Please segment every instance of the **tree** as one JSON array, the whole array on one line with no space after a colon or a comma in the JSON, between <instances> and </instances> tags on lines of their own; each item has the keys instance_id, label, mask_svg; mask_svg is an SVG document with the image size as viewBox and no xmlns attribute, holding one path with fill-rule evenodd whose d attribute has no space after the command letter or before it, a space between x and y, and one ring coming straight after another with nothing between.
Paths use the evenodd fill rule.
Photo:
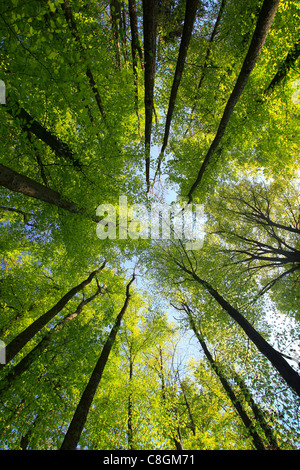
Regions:
<instances>
[{"instance_id":1,"label":"tree","mask_svg":"<svg viewBox=\"0 0 300 470\"><path fill-rule=\"evenodd\" d=\"M201 183L202 175L216 150L224 134L231 115L238 100L245 87L251 73L255 65L266 39L273 20L279 5L279 1L266 0L263 4L257 22L248 51L241 70L234 88L227 103L215 137L211 144L202 164L196 179L188 194L188 200L191 201L192 195L196 187Z\"/></svg>"},{"instance_id":2,"label":"tree","mask_svg":"<svg viewBox=\"0 0 300 470\"><path fill-rule=\"evenodd\" d=\"M189 263L189 267L175 260L175 264L186 273L188 274L208 292L230 316L234 320L236 321L246 334L256 346L260 352L266 356L294 391L300 396L300 376L289 364L284 358L281 353L277 351L262 337L242 314L228 302L225 299L211 284L197 275L189 257L187 255L187 262Z\"/></svg>"},{"instance_id":3,"label":"tree","mask_svg":"<svg viewBox=\"0 0 300 470\"><path fill-rule=\"evenodd\" d=\"M0 394L4 389L4 391L10 387L13 380L18 377L27 370L38 356L42 354L49 344L54 335L70 321L74 320L82 311L84 306L93 301L103 290L103 286L99 285L97 280L97 289L95 293L91 296L86 299L83 299L78 305L74 313L68 314L65 318L49 331L35 347L16 365L12 368L5 377L3 386L0 385Z\"/></svg>"},{"instance_id":4,"label":"tree","mask_svg":"<svg viewBox=\"0 0 300 470\"><path fill-rule=\"evenodd\" d=\"M298 249L299 223L297 188L285 183L282 189L284 196L280 201L276 202L276 191L278 191L278 183L274 185L254 184L247 182L239 184L239 189L235 196L232 190L229 196L224 195L224 204L223 208L231 214L231 228L222 229L221 224L216 232L229 241L231 237L235 238L234 247L231 252L236 259L235 263L242 263L247 266L247 271L250 276L252 272L270 271L279 273L262 287L261 294L265 293L277 282L284 277L296 273L300 268L300 254ZM235 219L236 225L232 227Z\"/></svg>"},{"instance_id":5,"label":"tree","mask_svg":"<svg viewBox=\"0 0 300 470\"><path fill-rule=\"evenodd\" d=\"M89 275L87 279L83 281L68 292L49 310L42 315L36 320L28 326L25 330L20 333L7 345L6 350L6 363L8 364L33 337L48 323L64 308L68 301L93 280L94 277L98 274L99 270L104 268L105 262L100 268L95 270ZM3 368L5 364L1 364L1 368Z\"/></svg>"},{"instance_id":6,"label":"tree","mask_svg":"<svg viewBox=\"0 0 300 470\"><path fill-rule=\"evenodd\" d=\"M60 449L63 450L76 450L77 445L89 411L92 402L101 378L112 348L123 317L127 309L130 297L130 291L129 293L130 286L136 277L133 275L131 280L128 283L126 287L126 295L124 304L116 319L113 327L104 345L100 356L93 371L89 381L79 402Z\"/></svg>"},{"instance_id":7,"label":"tree","mask_svg":"<svg viewBox=\"0 0 300 470\"><path fill-rule=\"evenodd\" d=\"M299 449L299 196L299 2L271 0L145 0L67 0L14 0L0 3L0 331L1 392L0 447L4 449L53 450L64 448L95 450L137 450L272 449ZM170 239L163 230L156 240L149 223L148 238L130 238L128 231L134 209L141 209L150 223L152 203L170 204L173 200L185 216L203 203L205 232L202 248L190 245L186 230L174 231L175 216L170 218ZM112 236L103 206L117 214ZM194 329L186 314L181 302L193 312ZM127 197L127 209L120 203L120 196Z\"/></svg>"},{"instance_id":8,"label":"tree","mask_svg":"<svg viewBox=\"0 0 300 470\"><path fill-rule=\"evenodd\" d=\"M9 189L40 200L56 206L75 214L80 213L84 214L86 210L77 206L76 204L66 200L58 193L23 175L19 174L13 170L1 164L0 171L1 169L0 180L1 185ZM99 219L94 216L91 216L92 220L99 222Z\"/></svg>"},{"instance_id":9,"label":"tree","mask_svg":"<svg viewBox=\"0 0 300 470\"><path fill-rule=\"evenodd\" d=\"M145 95L144 93L145 113L145 153L146 177L147 191L149 191L150 183L150 152L152 127L153 99L155 72L156 50L157 11L158 1L156 0L152 0L150 1L143 1L143 27L144 49L144 62L145 66L144 79Z\"/></svg>"},{"instance_id":10,"label":"tree","mask_svg":"<svg viewBox=\"0 0 300 470\"><path fill-rule=\"evenodd\" d=\"M200 329L196 327L195 321L193 313L190 308L186 303L182 303L182 308L186 313L188 317L190 325L194 332L203 350L205 355L209 362L212 368L220 380L228 396L242 421L253 440L254 447L258 450L265 450L265 446L262 440L256 430L248 415L241 402L236 395L229 382L226 378L221 366L214 360L208 348L202 333Z\"/></svg>"}]
</instances>

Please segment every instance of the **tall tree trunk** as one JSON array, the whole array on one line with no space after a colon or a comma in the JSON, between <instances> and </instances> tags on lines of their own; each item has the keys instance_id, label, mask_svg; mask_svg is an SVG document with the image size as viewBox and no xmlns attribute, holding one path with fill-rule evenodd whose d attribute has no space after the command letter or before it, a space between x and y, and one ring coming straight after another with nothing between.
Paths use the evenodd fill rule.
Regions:
<instances>
[{"instance_id":1,"label":"tall tree trunk","mask_svg":"<svg viewBox=\"0 0 300 470\"><path fill-rule=\"evenodd\" d=\"M21 350L37 333L59 313L71 299L94 279L100 269L103 269L105 262L100 268L93 271L88 277L88 278L70 290L49 310L41 316L15 337L6 347L6 363L7 365ZM4 368L5 364L0 364L0 369Z\"/></svg>"},{"instance_id":2,"label":"tall tree trunk","mask_svg":"<svg viewBox=\"0 0 300 470\"><path fill-rule=\"evenodd\" d=\"M268 86L263 93L267 94L271 92L287 75L289 71L294 65L297 59L299 58L300 54L300 39L293 47L289 52L286 57L285 60L280 63L277 72Z\"/></svg>"},{"instance_id":3,"label":"tall tree trunk","mask_svg":"<svg viewBox=\"0 0 300 470\"><path fill-rule=\"evenodd\" d=\"M143 68L144 68L143 59L143 54L142 49L140 45L140 43L138 31L138 24L136 6L136 1L134 0L129 0L128 4L129 6L129 15L130 21L131 35L131 39L132 55L133 59L137 57L137 55L139 56L142 67Z\"/></svg>"},{"instance_id":4,"label":"tall tree trunk","mask_svg":"<svg viewBox=\"0 0 300 470\"><path fill-rule=\"evenodd\" d=\"M76 168L81 169L81 164L78 158L74 154L69 145L62 141L55 135L49 131L43 126L26 111L17 101L10 98L7 103L6 110L15 119L20 122L20 126L27 135L33 134L40 140L50 147L53 152L58 156L66 161L70 161L72 165Z\"/></svg>"},{"instance_id":5,"label":"tall tree trunk","mask_svg":"<svg viewBox=\"0 0 300 470\"><path fill-rule=\"evenodd\" d=\"M300 376L288 363L279 352L274 349L255 329L241 313L231 305L207 282L199 277L195 272L191 271L176 261L176 264L183 270L192 276L194 280L206 289L206 290L233 319L238 323L245 333L256 346L261 353L269 360L289 386L300 396Z\"/></svg>"},{"instance_id":6,"label":"tall tree trunk","mask_svg":"<svg viewBox=\"0 0 300 470\"><path fill-rule=\"evenodd\" d=\"M173 439L174 441L175 446L176 450L180 451L184 450L184 448L181 433L180 427L178 425L176 432L176 434ZM175 410L176 414L177 416L177 410Z\"/></svg>"},{"instance_id":7,"label":"tall tree trunk","mask_svg":"<svg viewBox=\"0 0 300 470\"><path fill-rule=\"evenodd\" d=\"M251 420L247 414L241 402L236 395L230 384L226 378L223 372L211 355L204 340L203 336L195 324L192 313L190 309L186 303L185 306L185 310L188 316L189 322L202 348L204 353L210 364L212 368L218 377L226 393L241 419L247 430L252 439L254 445L257 450L266 450L263 442L256 430Z\"/></svg>"},{"instance_id":8,"label":"tall tree trunk","mask_svg":"<svg viewBox=\"0 0 300 470\"><path fill-rule=\"evenodd\" d=\"M226 0L222 0L218 14L212 33L208 42L208 46L206 52L203 66L199 81L198 83L197 90L196 94L194 98L194 103L191 112L190 116L190 121L191 122L195 108L198 97L199 91L202 85L203 80L205 76L205 72L208 66L208 63L211 51L212 44L216 36L221 20L221 18L223 14L226 2ZM185 132L185 136L186 135L190 127L190 123L189 124Z\"/></svg>"},{"instance_id":9,"label":"tall tree trunk","mask_svg":"<svg viewBox=\"0 0 300 470\"><path fill-rule=\"evenodd\" d=\"M260 426L264 433L269 444L269 449L274 450L278 450L280 449L273 431L271 427L268 424L266 420L263 412L260 408L255 402L250 391L242 377L234 371L233 374L234 378L240 389L245 399L251 407L254 415L257 422Z\"/></svg>"},{"instance_id":10,"label":"tall tree trunk","mask_svg":"<svg viewBox=\"0 0 300 470\"><path fill-rule=\"evenodd\" d=\"M137 21L136 3L135 0L129 0L129 15L130 19L131 39L132 62L134 78L135 97L134 100L135 110L137 117L138 128L138 132L140 137L142 136L140 128L140 120L138 104L139 93L138 92L138 73L137 69L138 55L140 56L140 60L143 67L143 59L142 52L139 41Z\"/></svg>"},{"instance_id":11,"label":"tall tree trunk","mask_svg":"<svg viewBox=\"0 0 300 470\"><path fill-rule=\"evenodd\" d=\"M122 68L121 61L121 53L119 32L121 19L121 9L119 0L110 0L110 11L112 27L112 31L113 41L115 49L115 56L116 64L119 70L123 69Z\"/></svg>"},{"instance_id":12,"label":"tall tree trunk","mask_svg":"<svg viewBox=\"0 0 300 470\"><path fill-rule=\"evenodd\" d=\"M153 101L156 54L156 40L157 24L158 0L143 0L143 26L144 48L144 65L145 95L144 99L145 107L145 157L146 177L147 193L150 188L150 149L151 141L152 123Z\"/></svg>"},{"instance_id":13,"label":"tall tree trunk","mask_svg":"<svg viewBox=\"0 0 300 470\"><path fill-rule=\"evenodd\" d=\"M81 301L78 306L74 313L70 313L54 327L46 334L43 338L27 355L22 358L22 360L13 367L4 378L3 383L0 382L0 398L2 393L9 389L15 379L25 372L38 357L45 351L52 339L53 335L65 326L67 322L73 320L81 313L84 306L93 300L99 295L102 289L99 285L97 291L93 295L86 299Z\"/></svg>"},{"instance_id":14,"label":"tall tree trunk","mask_svg":"<svg viewBox=\"0 0 300 470\"><path fill-rule=\"evenodd\" d=\"M130 291L130 286L135 278L134 273L126 288L126 296L124 304L116 319L115 323L111 330L107 340L104 345L100 356L98 360L87 385L82 395L75 412L61 446L60 450L76 450L77 446L89 412L89 410L100 382L101 378L120 327L121 321L126 311L131 296Z\"/></svg>"},{"instance_id":15,"label":"tall tree trunk","mask_svg":"<svg viewBox=\"0 0 300 470\"><path fill-rule=\"evenodd\" d=\"M85 55L85 50L82 44L78 31L77 27L70 5L69 1L65 0L61 6L64 12L65 16L67 22L71 32L75 40L79 46L80 52ZM90 86L94 94L98 108L102 117L105 119L106 118L106 114L103 107L102 102L99 91L96 85L94 77L90 67L87 67L86 72L86 76L88 77Z\"/></svg>"},{"instance_id":16,"label":"tall tree trunk","mask_svg":"<svg viewBox=\"0 0 300 470\"><path fill-rule=\"evenodd\" d=\"M179 86L181 81L188 49L196 16L197 8L199 4L199 0L187 0L186 5L185 16L183 30L177 61L173 82L171 90L167 114L164 134L163 143L158 161L158 165L156 173L157 175L159 172L163 154L167 145L170 130L171 122L175 106L175 103Z\"/></svg>"},{"instance_id":17,"label":"tall tree trunk","mask_svg":"<svg viewBox=\"0 0 300 470\"><path fill-rule=\"evenodd\" d=\"M257 61L266 39L270 28L279 5L280 0L264 0L252 38L248 51L236 83L232 92L228 100L215 137L212 142L208 151L203 161L196 179L188 194L188 199L191 203L193 193L200 183L203 175L224 134L232 113L246 85L252 71Z\"/></svg>"},{"instance_id":18,"label":"tall tree trunk","mask_svg":"<svg viewBox=\"0 0 300 470\"><path fill-rule=\"evenodd\" d=\"M180 380L178 377L180 387L182 391L185 403L187 409L190 422L190 427L194 436L196 435L196 427L191 408L187 398L186 392L184 386L184 385Z\"/></svg>"},{"instance_id":19,"label":"tall tree trunk","mask_svg":"<svg viewBox=\"0 0 300 470\"><path fill-rule=\"evenodd\" d=\"M53 205L72 213L77 214L81 214L95 222L99 222L99 218L90 214L88 210L80 207L75 203L67 200L59 193L41 184L30 178L15 171L1 164L0 165L0 185L5 187L8 189Z\"/></svg>"},{"instance_id":20,"label":"tall tree trunk","mask_svg":"<svg viewBox=\"0 0 300 470\"><path fill-rule=\"evenodd\" d=\"M133 369L133 361L132 352L130 348L129 363L129 389L128 400L128 404L127 411L128 409L127 425L128 445L128 449L130 450L134 450L133 435L133 412L132 391Z\"/></svg>"}]
</instances>

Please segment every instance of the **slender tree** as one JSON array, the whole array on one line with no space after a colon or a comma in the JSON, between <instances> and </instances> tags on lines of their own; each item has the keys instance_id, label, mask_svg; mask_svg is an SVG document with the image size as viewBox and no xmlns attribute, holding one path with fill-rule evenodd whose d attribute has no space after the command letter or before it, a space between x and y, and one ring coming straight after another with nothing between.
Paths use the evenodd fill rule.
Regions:
<instances>
[{"instance_id":1,"label":"slender tree","mask_svg":"<svg viewBox=\"0 0 300 470\"><path fill-rule=\"evenodd\" d=\"M241 391L241 392L244 397L246 402L248 402L253 412L256 421L263 431L267 440L268 444L268 449L275 450L279 450L280 448L277 441L274 431L268 423L262 410L258 404L255 401L248 386L246 384L241 375L234 371L233 370L232 374Z\"/></svg>"},{"instance_id":2,"label":"slender tree","mask_svg":"<svg viewBox=\"0 0 300 470\"><path fill-rule=\"evenodd\" d=\"M35 181L31 178L21 174L4 165L0 164L0 185L10 190L36 199L58 207L69 212L76 214L80 214L84 217L89 218L95 222L99 222L99 218L93 215L87 210L81 207L77 204L68 200L56 191Z\"/></svg>"},{"instance_id":3,"label":"slender tree","mask_svg":"<svg viewBox=\"0 0 300 470\"><path fill-rule=\"evenodd\" d=\"M164 152L167 146L171 124L172 117L174 110L178 90L181 81L189 45L196 16L197 10L199 4L199 0L186 0L186 6L184 24L182 36L178 55L176 67L171 90L165 126L164 136L157 167L156 174L160 173L160 167Z\"/></svg>"},{"instance_id":4,"label":"slender tree","mask_svg":"<svg viewBox=\"0 0 300 470\"><path fill-rule=\"evenodd\" d=\"M60 450L76 450L79 440L87 418L89 410L100 382L112 348L119 330L122 319L127 309L131 295L130 292L130 287L135 278L134 273L126 288L126 295L124 304L118 315L107 339L103 347L102 351L78 404L71 422L69 426L61 446Z\"/></svg>"},{"instance_id":5,"label":"slender tree","mask_svg":"<svg viewBox=\"0 0 300 470\"><path fill-rule=\"evenodd\" d=\"M78 29L72 11L69 1L65 0L61 5L65 15L66 20L68 24L72 34L75 40L79 47L81 54L83 54L85 61L86 59L86 52L79 35ZM99 90L96 84L91 68L87 65L86 71L86 75L89 81L89 83L95 97L97 105L101 114L102 118L106 119L106 113L103 106L102 101Z\"/></svg>"},{"instance_id":6,"label":"slender tree","mask_svg":"<svg viewBox=\"0 0 300 470\"><path fill-rule=\"evenodd\" d=\"M9 388L10 388L14 380L26 371L37 358L46 350L49 345L55 334L63 328L69 322L75 319L82 311L83 307L95 299L102 291L102 286L98 285L96 292L91 296L81 301L74 312L69 314L55 325L29 353L21 359L21 361L14 365L5 376L4 380L0 384L0 395Z\"/></svg>"},{"instance_id":7,"label":"slender tree","mask_svg":"<svg viewBox=\"0 0 300 470\"><path fill-rule=\"evenodd\" d=\"M194 98L194 103L191 112L191 117L190 122L191 120L192 118L194 113L200 89L201 89L202 83L205 77L205 73L207 68L208 68L210 55L211 55L212 46L215 39L216 38L220 23L221 23L221 19L223 15L226 3L226 0L222 0L220 6L217 18L214 25L213 30L209 39L209 41L207 49L205 55L203 66L198 84L196 94ZM185 136L186 135L190 127L190 123L189 124L185 132Z\"/></svg>"},{"instance_id":8,"label":"slender tree","mask_svg":"<svg viewBox=\"0 0 300 470\"><path fill-rule=\"evenodd\" d=\"M143 27L144 49L144 80L145 92L144 96L145 112L145 159L146 177L147 193L150 188L150 152L152 125L152 119L154 102L153 98L154 94L155 70L156 56L157 17L158 9L158 0L143 0Z\"/></svg>"},{"instance_id":9,"label":"slender tree","mask_svg":"<svg viewBox=\"0 0 300 470\"><path fill-rule=\"evenodd\" d=\"M138 73L138 56L143 67L143 53L140 44L138 30L136 4L135 0L129 0L128 6L129 10L130 25L131 33L131 41L132 63L134 77L135 97L135 109L137 117L138 124L138 128L139 136L142 137L140 126L139 101L139 96Z\"/></svg>"},{"instance_id":10,"label":"slender tree","mask_svg":"<svg viewBox=\"0 0 300 470\"><path fill-rule=\"evenodd\" d=\"M71 289L49 310L42 315L14 338L6 347L6 364L0 364L1 369L12 360L31 339L61 311L72 298L93 280L100 270L104 268L106 262L104 262L102 266L91 273L86 280L83 281L79 284Z\"/></svg>"},{"instance_id":11,"label":"slender tree","mask_svg":"<svg viewBox=\"0 0 300 470\"><path fill-rule=\"evenodd\" d=\"M13 116L19 123L24 132L28 135L28 133L33 134L40 140L50 147L53 152L59 157L66 161L70 162L74 168L80 169L82 167L78 158L67 143L63 142L54 134L48 130L42 125L21 106L17 101L10 97L6 107L7 112Z\"/></svg>"},{"instance_id":12,"label":"slender tree","mask_svg":"<svg viewBox=\"0 0 300 470\"><path fill-rule=\"evenodd\" d=\"M200 183L203 175L224 134L230 118L239 99L247 83L251 73L257 61L261 51L264 45L280 2L280 0L265 0L262 6L247 54L233 90L228 100L215 136L205 156L195 181L191 187L188 194L188 201L191 202L193 193Z\"/></svg>"},{"instance_id":13,"label":"slender tree","mask_svg":"<svg viewBox=\"0 0 300 470\"><path fill-rule=\"evenodd\" d=\"M260 334L241 313L228 302L224 298L210 283L199 277L193 269L189 268L177 261L175 261L178 267L183 271L187 273L210 294L227 313L236 321L246 334L256 346L261 353L269 360L289 386L300 396L300 376L289 364L283 357L283 355L272 347Z\"/></svg>"},{"instance_id":14,"label":"slender tree","mask_svg":"<svg viewBox=\"0 0 300 470\"><path fill-rule=\"evenodd\" d=\"M196 327L193 313L187 303L182 303L182 307L187 314L190 325L196 336L202 348L204 353L210 364L212 368L220 380L221 383L232 404L236 410L238 414L246 428L253 441L253 444L256 450L265 450L264 444L261 438L255 428L252 421L249 417L242 403L237 396L226 377L222 369L218 364L213 358L208 348L200 329Z\"/></svg>"},{"instance_id":15,"label":"slender tree","mask_svg":"<svg viewBox=\"0 0 300 470\"><path fill-rule=\"evenodd\" d=\"M267 87L264 92L265 94L269 94L278 84L282 82L282 81L287 75L289 71L295 64L300 55L300 41L297 41L288 53L283 61L279 64L278 69L272 80Z\"/></svg>"},{"instance_id":16,"label":"slender tree","mask_svg":"<svg viewBox=\"0 0 300 470\"><path fill-rule=\"evenodd\" d=\"M133 372L134 360L132 348L132 345L129 345L129 383L128 404L127 408L128 412L127 423L128 445L128 449L130 450L134 450L133 424L133 405L132 392Z\"/></svg>"}]
</instances>

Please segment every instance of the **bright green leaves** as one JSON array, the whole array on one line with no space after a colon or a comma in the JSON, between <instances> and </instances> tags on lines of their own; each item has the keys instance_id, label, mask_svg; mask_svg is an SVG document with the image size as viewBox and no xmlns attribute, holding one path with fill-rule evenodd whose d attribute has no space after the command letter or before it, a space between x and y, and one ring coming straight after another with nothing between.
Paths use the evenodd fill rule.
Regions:
<instances>
[{"instance_id":1,"label":"bright green leaves","mask_svg":"<svg viewBox=\"0 0 300 470\"><path fill-rule=\"evenodd\" d=\"M205 290L178 267L179 262L193 268L251 321L266 338L287 352L291 341L297 347L297 323L280 322L281 315L299 317L298 271L279 279L263 298L257 293L284 269L255 269L240 262L247 237L280 249L285 244L299 250L299 237L274 226L262 227L255 218L240 218L241 198L249 202L249 179L256 199L276 223L299 227L297 185L288 187L286 182L298 177L299 149L299 78L298 73L299 1L282 1L263 50L232 115L222 140L204 174L201 187L193 202L205 204L206 232L203 249L186 254L179 243L98 239L95 222L2 187L0 196L1 298L1 339L10 340L46 311L69 289L107 258L107 266L97 278L104 291L63 327L55 328L98 288L96 280L80 294L20 353L17 362L54 328L48 348L12 386L5 396L2 448L58 449L75 409L123 300L123 286L133 263L137 263L138 279L131 305L92 406L80 444L87 449L173 449L180 429L184 449L249 449L251 445L222 387L197 348L184 373L175 367L177 332L192 332L187 318L179 311L171 309L169 303L189 302L211 350L231 381L231 367L235 365L287 446L300 443L296 423L293 396L281 394L282 384L234 322ZM10 1L0 5L1 42L0 53L0 77L6 84L8 103L15 101L31 116L25 121L0 104L0 162L52 190L95 215L99 204L118 205L120 196L127 196L129 204L145 202L144 157L144 72L140 57L134 74L128 2L69 1L70 13L63 1ZM163 179L176 186L175 196L182 204L213 139L245 58L262 2L229 0L205 2L198 10L173 113L169 137L162 168ZM163 139L166 114L177 60L183 23L184 2L160 2L155 76L151 168L155 168ZM138 37L143 47L142 1L136 1ZM164 183L158 182L147 202L163 195ZM271 180L267 193L255 181L260 177ZM283 408L286 424L268 413L276 413Z\"/></svg>"}]
</instances>

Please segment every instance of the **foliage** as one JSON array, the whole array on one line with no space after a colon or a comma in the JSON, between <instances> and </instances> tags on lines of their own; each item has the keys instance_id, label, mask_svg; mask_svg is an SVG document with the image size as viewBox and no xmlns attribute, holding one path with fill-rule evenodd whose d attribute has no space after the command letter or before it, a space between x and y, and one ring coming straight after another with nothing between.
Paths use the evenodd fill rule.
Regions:
<instances>
[{"instance_id":1,"label":"foliage","mask_svg":"<svg viewBox=\"0 0 300 470\"><path fill-rule=\"evenodd\" d=\"M63 306L0 371L1 426L0 449L59 450L125 298L126 285L135 271L135 279L126 311L92 403L78 443L79 449L94 450L132 449L247 450L257 447L199 341L201 337L265 447L272 447L250 403L249 396L259 408L280 449L300 449L299 397L223 306L234 309L299 373L300 350L299 335L299 99L299 1L210 0L198 2L191 37L183 34L188 22L185 13L196 4L189 0L151 0L151 25L142 23L147 13L141 0L71 0L9 0L0 4L0 79L5 83L6 103L0 105L0 338L7 346L97 268L99 273ZM184 208L190 191L216 133L243 66L263 5L280 3L254 67L228 121L226 129L193 194L193 203L205 205L205 239L201 250L186 250L185 239L98 239L96 209L101 204L111 204L117 211L117 236L121 217L118 197L126 195L129 205L176 201ZM37 184L41 194L55 194L77 211L63 208L56 200L45 201L34 193ZM16 173L21 186L5 176L5 167ZM247 401L236 379L238 374L250 393ZM193 325L183 305L193 311ZM151 68L144 60L151 57ZM168 129L168 141L163 144Z\"/></svg>"}]
</instances>

